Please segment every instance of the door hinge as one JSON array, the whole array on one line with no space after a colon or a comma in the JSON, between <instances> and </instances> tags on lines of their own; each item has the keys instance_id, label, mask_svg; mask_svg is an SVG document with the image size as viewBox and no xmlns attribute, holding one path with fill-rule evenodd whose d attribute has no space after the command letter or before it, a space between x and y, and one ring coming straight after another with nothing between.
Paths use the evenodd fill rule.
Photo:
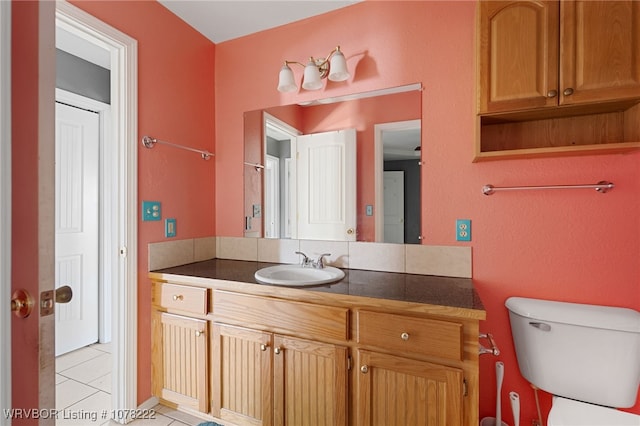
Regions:
<instances>
[{"instance_id":1,"label":"door hinge","mask_svg":"<svg viewBox=\"0 0 640 426\"><path fill-rule=\"evenodd\" d=\"M352 360L351 356L347 356L347 370L350 371L352 367Z\"/></svg>"},{"instance_id":2,"label":"door hinge","mask_svg":"<svg viewBox=\"0 0 640 426\"><path fill-rule=\"evenodd\" d=\"M127 247L123 246L124 247L120 247L119 252L120 256L124 258L127 257L128 251L127 252Z\"/></svg>"},{"instance_id":3,"label":"door hinge","mask_svg":"<svg viewBox=\"0 0 640 426\"><path fill-rule=\"evenodd\" d=\"M462 382L463 392L463 396L468 396L468 387L466 379L463 378L463 384Z\"/></svg>"}]
</instances>

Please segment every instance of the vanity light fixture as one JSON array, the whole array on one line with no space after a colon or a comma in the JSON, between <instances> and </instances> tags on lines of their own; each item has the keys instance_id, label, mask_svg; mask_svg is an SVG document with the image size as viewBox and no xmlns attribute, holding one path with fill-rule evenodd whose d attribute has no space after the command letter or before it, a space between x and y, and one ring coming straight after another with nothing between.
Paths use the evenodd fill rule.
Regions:
<instances>
[{"instance_id":1,"label":"vanity light fixture","mask_svg":"<svg viewBox=\"0 0 640 426\"><path fill-rule=\"evenodd\" d=\"M296 61L285 61L283 66L280 71L279 76L278 91L283 92L292 92L297 91L298 87L295 81L293 72L288 64L297 64L304 67L304 73L303 77L302 88L306 90L319 90L322 86L322 79L327 77L332 81L344 81L351 77L347 69L346 60L338 45L326 58L317 58L310 57L306 65Z\"/></svg>"}]
</instances>

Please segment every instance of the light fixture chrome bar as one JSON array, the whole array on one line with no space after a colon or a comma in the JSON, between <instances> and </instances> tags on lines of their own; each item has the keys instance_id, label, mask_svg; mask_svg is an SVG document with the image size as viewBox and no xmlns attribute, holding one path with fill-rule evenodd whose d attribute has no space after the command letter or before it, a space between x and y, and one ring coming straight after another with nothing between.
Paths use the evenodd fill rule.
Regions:
<instances>
[{"instance_id":1,"label":"light fixture chrome bar","mask_svg":"<svg viewBox=\"0 0 640 426\"><path fill-rule=\"evenodd\" d=\"M483 195L491 195L497 191L527 190L550 189L594 189L600 193L605 193L614 188L614 184L607 181L601 181L596 184L561 185L530 186L499 187L495 187L489 183L482 188Z\"/></svg>"},{"instance_id":2,"label":"light fixture chrome bar","mask_svg":"<svg viewBox=\"0 0 640 426\"><path fill-rule=\"evenodd\" d=\"M204 160L209 160L214 154L210 152L188 147L182 145L176 144L169 142L156 139L145 135L142 138L142 144L147 148L153 148L157 142L158 143L168 145L177 148L187 150L193 152L199 153Z\"/></svg>"}]
</instances>

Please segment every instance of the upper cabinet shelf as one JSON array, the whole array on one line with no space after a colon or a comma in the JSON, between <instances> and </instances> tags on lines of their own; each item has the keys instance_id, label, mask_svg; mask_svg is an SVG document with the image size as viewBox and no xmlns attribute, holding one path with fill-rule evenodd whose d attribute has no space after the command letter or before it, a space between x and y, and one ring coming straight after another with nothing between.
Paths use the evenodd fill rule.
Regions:
<instances>
[{"instance_id":1,"label":"upper cabinet shelf","mask_svg":"<svg viewBox=\"0 0 640 426\"><path fill-rule=\"evenodd\" d=\"M476 160L503 158L619 151L640 148L640 1L581 1L479 1L478 26L478 121L479 127Z\"/></svg>"}]
</instances>

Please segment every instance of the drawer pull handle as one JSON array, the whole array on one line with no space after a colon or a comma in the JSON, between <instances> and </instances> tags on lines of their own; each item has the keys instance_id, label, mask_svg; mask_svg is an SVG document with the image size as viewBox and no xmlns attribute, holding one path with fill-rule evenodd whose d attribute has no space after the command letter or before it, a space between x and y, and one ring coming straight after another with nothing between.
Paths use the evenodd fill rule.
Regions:
<instances>
[{"instance_id":1,"label":"drawer pull handle","mask_svg":"<svg viewBox=\"0 0 640 426\"><path fill-rule=\"evenodd\" d=\"M174 301L182 301L183 299L183 295L173 295L173 297L172 297Z\"/></svg>"},{"instance_id":2,"label":"drawer pull handle","mask_svg":"<svg viewBox=\"0 0 640 426\"><path fill-rule=\"evenodd\" d=\"M281 353L281 349L280 347L276 347L274 350L275 354L279 354Z\"/></svg>"},{"instance_id":3,"label":"drawer pull handle","mask_svg":"<svg viewBox=\"0 0 640 426\"><path fill-rule=\"evenodd\" d=\"M260 346L260 350L262 351L266 351L268 347L268 344L261 344Z\"/></svg>"},{"instance_id":4,"label":"drawer pull handle","mask_svg":"<svg viewBox=\"0 0 640 426\"><path fill-rule=\"evenodd\" d=\"M549 90L547 94L548 99L549 98L553 98L556 97L558 93L557 90Z\"/></svg>"},{"instance_id":5,"label":"drawer pull handle","mask_svg":"<svg viewBox=\"0 0 640 426\"><path fill-rule=\"evenodd\" d=\"M574 92L573 88L567 88L563 91L563 95L568 96L572 95Z\"/></svg>"},{"instance_id":6,"label":"drawer pull handle","mask_svg":"<svg viewBox=\"0 0 640 426\"><path fill-rule=\"evenodd\" d=\"M360 367L360 371L364 374L367 374L369 369L368 366L369 365L363 365Z\"/></svg>"},{"instance_id":7,"label":"drawer pull handle","mask_svg":"<svg viewBox=\"0 0 640 426\"><path fill-rule=\"evenodd\" d=\"M409 340L409 334L405 332L403 332L400 337L401 337L401 339L405 341Z\"/></svg>"},{"instance_id":8,"label":"drawer pull handle","mask_svg":"<svg viewBox=\"0 0 640 426\"><path fill-rule=\"evenodd\" d=\"M204 334L203 331L197 330L195 332L195 336L198 337L199 337Z\"/></svg>"}]
</instances>

